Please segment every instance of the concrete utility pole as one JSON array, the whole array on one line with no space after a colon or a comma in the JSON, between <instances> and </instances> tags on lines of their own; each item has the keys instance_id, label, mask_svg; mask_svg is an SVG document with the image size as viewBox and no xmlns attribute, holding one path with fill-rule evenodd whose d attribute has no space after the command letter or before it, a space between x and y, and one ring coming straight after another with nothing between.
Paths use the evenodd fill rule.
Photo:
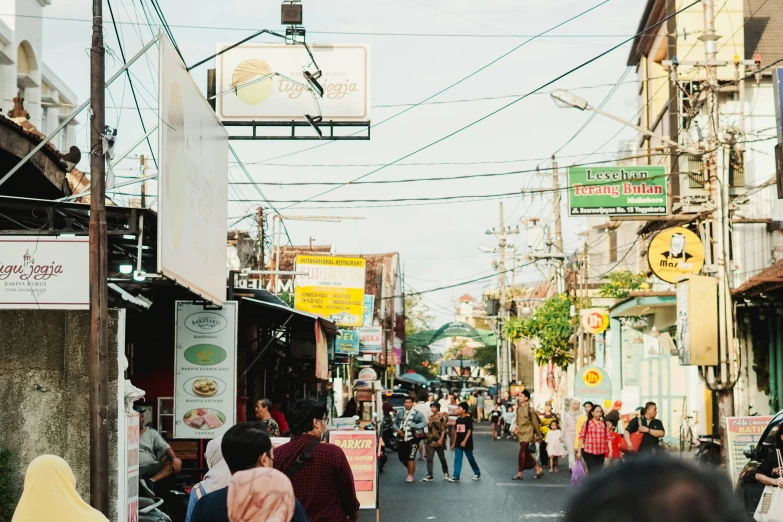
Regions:
<instances>
[{"instance_id":1,"label":"concrete utility pole","mask_svg":"<svg viewBox=\"0 0 783 522\"><path fill-rule=\"evenodd\" d=\"M107 229L105 203L105 156L103 150L103 135L105 128L105 53L103 39L102 0L93 0L93 26L91 50L91 93L90 176L91 180L89 240L90 300L90 340L88 356L89 362L88 370L90 385L89 401L90 451L90 504L109 518L109 501L108 386L108 308Z\"/></svg>"},{"instance_id":2,"label":"concrete utility pole","mask_svg":"<svg viewBox=\"0 0 783 522\"><path fill-rule=\"evenodd\" d=\"M507 347L508 341L502 333L506 320L506 299L505 295L506 289L505 262L506 237L504 220L503 203L499 202L499 229L498 233L499 247L499 261L498 265L499 277L499 310L500 324L501 346L500 377L501 375L501 391L509 391L509 368L510 364Z\"/></svg>"},{"instance_id":3,"label":"concrete utility pole","mask_svg":"<svg viewBox=\"0 0 783 522\"><path fill-rule=\"evenodd\" d=\"M711 231L712 261L715 265L718 287L719 363L719 368L707 368L707 386L718 393L719 429L721 444L721 457L725 460L728 447L726 436L726 417L734 415L733 377L731 355L734 342L732 305L729 284L729 262L726 251L726 246L729 240L729 230L727 218L728 206L728 180L723 168L718 167L718 150L720 146L715 128L719 125L719 87L717 75L717 41L720 37L715 33L715 13L714 0L703 0L704 12L704 32L700 39L704 42L706 63L706 77L709 91L707 99L707 105L709 122L706 126L708 135L707 171L709 176L711 199L715 209L711 219Z\"/></svg>"},{"instance_id":4,"label":"concrete utility pole","mask_svg":"<svg viewBox=\"0 0 783 522\"><path fill-rule=\"evenodd\" d=\"M142 180L141 184L140 193L140 208L146 208L146 170L147 164L145 155L141 154L139 160L140 158L140 176Z\"/></svg>"}]
</instances>

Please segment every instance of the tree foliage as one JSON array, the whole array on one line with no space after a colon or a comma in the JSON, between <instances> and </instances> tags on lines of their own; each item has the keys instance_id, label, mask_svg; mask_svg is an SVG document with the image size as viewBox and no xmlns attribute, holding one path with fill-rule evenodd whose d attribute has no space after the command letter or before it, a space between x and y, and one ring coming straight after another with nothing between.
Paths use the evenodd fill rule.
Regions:
<instances>
[{"instance_id":1,"label":"tree foliage","mask_svg":"<svg viewBox=\"0 0 783 522\"><path fill-rule=\"evenodd\" d=\"M563 368L573 361L573 355L569 347L569 340L574 331L570 313L571 302L567 295L561 294L550 298L542 303L533 316L527 319L513 318L504 323L504 333L507 338L515 342L523 338L534 341L534 358L539 365L552 365Z\"/></svg>"},{"instance_id":2,"label":"tree foliage","mask_svg":"<svg viewBox=\"0 0 783 522\"><path fill-rule=\"evenodd\" d=\"M406 337L431 328L434 317L423 303L420 296L410 296L405 298L405 333ZM407 365L416 372L427 377L434 377L435 363L436 362L431 350L428 346L406 346Z\"/></svg>"},{"instance_id":3,"label":"tree foliage","mask_svg":"<svg viewBox=\"0 0 783 522\"><path fill-rule=\"evenodd\" d=\"M646 275L634 273L628 270L620 270L611 272L603 277L608 281L599 287L599 293L602 297L615 298L628 298L630 291L647 289L649 286L646 282Z\"/></svg>"}]
</instances>

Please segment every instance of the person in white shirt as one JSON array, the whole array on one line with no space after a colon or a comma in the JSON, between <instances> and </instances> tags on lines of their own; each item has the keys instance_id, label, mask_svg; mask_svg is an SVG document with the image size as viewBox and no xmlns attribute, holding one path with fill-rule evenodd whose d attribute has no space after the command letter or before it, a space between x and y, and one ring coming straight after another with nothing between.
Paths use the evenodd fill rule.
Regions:
<instances>
[{"instance_id":1,"label":"person in white shirt","mask_svg":"<svg viewBox=\"0 0 783 522\"><path fill-rule=\"evenodd\" d=\"M414 405L413 409L419 411L428 421L432 413L431 403L428 400L427 392L422 390L418 395L418 402ZM419 443L419 461L423 461L425 454L425 443L426 439L422 439Z\"/></svg>"}]
</instances>

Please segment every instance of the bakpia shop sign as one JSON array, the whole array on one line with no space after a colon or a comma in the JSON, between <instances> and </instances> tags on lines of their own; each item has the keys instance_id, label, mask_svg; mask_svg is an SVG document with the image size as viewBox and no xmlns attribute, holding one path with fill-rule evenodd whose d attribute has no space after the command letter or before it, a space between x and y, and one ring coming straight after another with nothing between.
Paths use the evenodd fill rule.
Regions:
<instances>
[{"instance_id":1,"label":"bakpia shop sign","mask_svg":"<svg viewBox=\"0 0 783 522\"><path fill-rule=\"evenodd\" d=\"M619 167L588 166L584 167L571 167L568 171L569 216L602 215L614 216L631 215L668 215L667 178L665 166L633 166Z\"/></svg>"}]
</instances>

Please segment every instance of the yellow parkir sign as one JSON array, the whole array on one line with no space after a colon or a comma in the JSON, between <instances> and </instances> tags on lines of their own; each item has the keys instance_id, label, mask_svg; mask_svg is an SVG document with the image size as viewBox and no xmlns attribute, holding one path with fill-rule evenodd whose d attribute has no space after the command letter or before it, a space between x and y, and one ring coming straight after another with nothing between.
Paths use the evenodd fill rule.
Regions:
<instances>
[{"instance_id":1,"label":"yellow parkir sign","mask_svg":"<svg viewBox=\"0 0 783 522\"><path fill-rule=\"evenodd\" d=\"M593 335L603 333L609 326L610 322L608 314L606 309L598 308L589 308L591 309L586 309L581 312L581 323L584 330Z\"/></svg>"},{"instance_id":2,"label":"yellow parkir sign","mask_svg":"<svg viewBox=\"0 0 783 522\"><path fill-rule=\"evenodd\" d=\"M661 279L670 283L675 283L681 280L687 275L699 273L704 265L704 248L699 236L690 230L680 227L671 227L660 232L651 240L648 252L648 259L651 270Z\"/></svg>"},{"instance_id":3,"label":"yellow parkir sign","mask_svg":"<svg viewBox=\"0 0 783 522\"><path fill-rule=\"evenodd\" d=\"M301 255L296 258L296 272L307 272L307 275L298 275L295 279L295 309L320 315L334 321L338 326L351 327L362 327L363 315L365 279L365 259L357 257L342 257Z\"/></svg>"}]
</instances>

